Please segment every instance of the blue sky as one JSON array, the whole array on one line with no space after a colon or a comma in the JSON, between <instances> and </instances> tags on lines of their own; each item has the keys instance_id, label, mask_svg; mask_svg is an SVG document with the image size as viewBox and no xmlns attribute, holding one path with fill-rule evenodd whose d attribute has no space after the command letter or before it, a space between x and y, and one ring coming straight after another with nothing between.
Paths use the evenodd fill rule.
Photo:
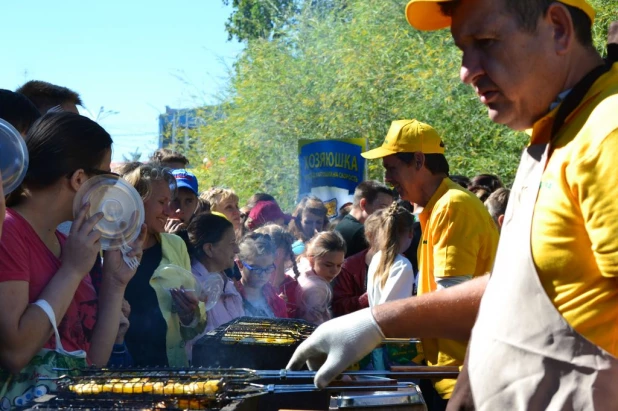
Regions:
<instances>
[{"instance_id":1,"label":"blue sky","mask_svg":"<svg viewBox=\"0 0 618 411\"><path fill-rule=\"evenodd\" d=\"M143 154L142 160L154 150L157 138L159 113L165 112L165 105L175 108L188 107L213 102L213 98L226 82L226 67L231 65L242 47L237 41L227 41L224 24L231 12L231 8L223 6L221 0L188 0L168 1L118 0L94 1L59 0L53 1L26 0L22 1L3 1L0 36L3 40L0 69L0 87L13 90L28 80L43 80L68 87L79 92L85 105L95 116L101 107L118 113L108 115L99 122L114 138L114 161L120 161L123 155L138 148Z\"/></svg>"}]
</instances>

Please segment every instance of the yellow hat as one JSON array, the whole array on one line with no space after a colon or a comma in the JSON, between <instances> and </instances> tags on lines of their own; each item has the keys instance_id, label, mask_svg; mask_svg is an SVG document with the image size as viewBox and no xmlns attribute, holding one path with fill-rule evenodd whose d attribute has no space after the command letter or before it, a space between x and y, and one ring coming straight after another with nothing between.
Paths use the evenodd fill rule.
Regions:
<instances>
[{"instance_id":1,"label":"yellow hat","mask_svg":"<svg viewBox=\"0 0 618 411\"><path fill-rule=\"evenodd\" d=\"M393 121L382 146L360 154L367 159L376 159L399 153L406 153L421 152L427 154L443 154L445 151L445 146L437 132L430 126L416 120L398 120Z\"/></svg>"},{"instance_id":2,"label":"yellow hat","mask_svg":"<svg viewBox=\"0 0 618 411\"><path fill-rule=\"evenodd\" d=\"M450 0L410 0L406 7L406 18L410 25L419 30L426 30L424 31L436 30L449 27L451 26L451 18L442 14L439 3L452 1ZM596 12L592 6L585 0L558 0L559 2L582 10L588 15L592 22L594 22Z\"/></svg>"}]
</instances>

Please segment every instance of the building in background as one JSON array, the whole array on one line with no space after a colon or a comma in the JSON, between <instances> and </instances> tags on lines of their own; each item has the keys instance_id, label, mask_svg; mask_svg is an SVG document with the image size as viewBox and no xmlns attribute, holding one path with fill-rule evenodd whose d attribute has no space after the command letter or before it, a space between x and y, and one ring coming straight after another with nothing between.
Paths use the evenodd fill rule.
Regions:
<instances>
[{"instance_id":1,"label":"building in background","mask_svg":"<svg viewBox=\"0 0 618 411\"><path fill-rule=\"evenodd\" d=\"M206 113L212 109L210 107L187 109L172 109L166 105L166 112L159 116L159 139L158 148L173 146L179 146L189 149L189 130L195 129L205 124Z\"/></svg>"}]
</instances>

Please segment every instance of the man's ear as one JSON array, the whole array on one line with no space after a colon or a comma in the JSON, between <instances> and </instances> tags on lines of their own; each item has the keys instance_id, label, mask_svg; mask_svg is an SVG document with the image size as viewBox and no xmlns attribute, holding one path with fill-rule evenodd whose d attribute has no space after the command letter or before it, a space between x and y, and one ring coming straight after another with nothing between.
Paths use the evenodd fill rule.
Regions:
<instances>
[{"instance_id":1,"label":"man's ear","mask_svg":"<svg viewBox=\"0 0 618 411\"><path fill-rule=\"evenodd\" d=\"M367 199L363 198L359 200L359 206L362 211L365 211L367 202Z\"/></svg>"},{"instance_id":2,"label":"man's ear","mask_svg":"<svg viewBox=\"0 0 618 411\"><path fill-rule=\"evenodd\" d=\"M88 180L88 178L84 170L82 169L78 169L71 175L69 179L69 183L72 189L76 191L78 191L81 186Z\"/></svg>"},{"instance_id":3,"label":"man's ear","mask_svg":"<svg viewBox=\"0 0 618 411\"><path fill-rule=\"evenodd\" d=\"M567 53L572 46L576 36L574 27L571 15L566 6L555 1L553 4L549 6L545 19L551 26L553 30L554 46L556 54L561 56Z\"/></svg>"},{"instance_id":4,"label":"man's ear","mask_svg":"<svg viewBox=\"0 0 618 411\"><path fill-rule=\"evenodd\" d=\"M502 215L498 216L498 225L501 229L502 228L504 219L504 216L505 218L504 214L500 214Z\"/></svg>"},{"instance_id":5,"label":"man's ear","mask_svg":"<svg viewBox=\"0 0 618 411\"><path fill-rule=\"evenodd\" d=\"M425 155L421 152L415 152L414 155L414 165L416 169L416 170L420 170L423 166L425 161Z\"/></svg>"}]
</instances>

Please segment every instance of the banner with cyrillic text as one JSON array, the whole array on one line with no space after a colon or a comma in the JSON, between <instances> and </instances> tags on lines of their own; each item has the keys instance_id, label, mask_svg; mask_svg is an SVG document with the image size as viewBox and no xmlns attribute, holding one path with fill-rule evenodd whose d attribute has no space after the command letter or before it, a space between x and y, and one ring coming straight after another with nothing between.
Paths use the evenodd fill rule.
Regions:
<instances>
[{"instance_id":1,"label":"banner with cyrillic text","mask_svg":"<svg viewBox=\"0 0 618 411\"><path fill-rule=\"evenodd\" d=\"M360 154L367 148L367 140L363 138L355 138L351 139L311 140L304 139L299 141L299 167L300 171L299 198L309 195L314 195L321 199L327 205L329 218L336 218L340 207L353 200L353 196L356 186L366 178L366 167L365 160Z\"/></svg>"}]
</instances>

